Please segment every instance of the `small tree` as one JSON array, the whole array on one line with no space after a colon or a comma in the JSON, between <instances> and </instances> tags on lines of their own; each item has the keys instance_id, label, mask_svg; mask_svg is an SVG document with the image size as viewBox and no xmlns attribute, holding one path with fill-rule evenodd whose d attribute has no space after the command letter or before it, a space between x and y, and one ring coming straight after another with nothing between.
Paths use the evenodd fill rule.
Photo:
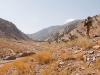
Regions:
<instances>
[{"instance_id":1,"label":"small tree","mask_svg":"<svg viewBox=\"0 0 100 75\"><path fill-rule=\"evenodd\" d=\"M59 33L56 33L55 36L56 38L55 40L58 44L59 34Z\"/></svg>"}]
</instances>

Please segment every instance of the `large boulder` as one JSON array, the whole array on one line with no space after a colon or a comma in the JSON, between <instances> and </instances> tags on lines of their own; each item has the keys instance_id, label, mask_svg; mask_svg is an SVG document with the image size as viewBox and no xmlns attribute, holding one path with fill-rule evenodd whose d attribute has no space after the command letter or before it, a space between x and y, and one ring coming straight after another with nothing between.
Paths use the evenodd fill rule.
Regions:
<instances>
[{"instance_id":1,"label":"large boulder","mask_svg":"<svg viewBox=\"0 0 100 75\"><path fill-rule=\"evenodd\" d=\"M20 53L19 57L23 57L32 55L33 54L37 54L34 52L29 51L21 53Z\"/></svg>"},{"instance_id":2,"label":"large boulder","mask_svg":"<svg viewBox=\"0 0 100 75\"><path fill-rule=\"evenodd\" d=\"M5 58L3 59L6 60L15 60L16 58L16 56L14 55L12 56L8 56Z\"/></svg>"}]
</instances>

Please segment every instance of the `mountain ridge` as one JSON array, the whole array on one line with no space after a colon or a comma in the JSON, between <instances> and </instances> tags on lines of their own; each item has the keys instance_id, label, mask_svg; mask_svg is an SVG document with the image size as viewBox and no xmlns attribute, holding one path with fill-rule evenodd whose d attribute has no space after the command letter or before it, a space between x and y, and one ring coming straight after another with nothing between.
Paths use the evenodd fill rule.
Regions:
<instances>
[{"instance_id":1,"label":"mountain ridge","mask_svg":"<svg viewBox=\"0 0 100 75\"><path fill-rule=\"evenodd\" d=\"M61 25L51 26L47 28L45 28L35 33L31 34L27 34L28 37L34 40L39 41L45 41L49 36L58 31L61 29L65 28L66 26L71 24L75 22L80 22L82 20L74 20L74 21Z\"/></svg>"},{"instance_id":2,"label":"mountain ridge","mask_svg":"<svg viewBox=\"0 0 100 75\"><path fill-rule=\"evenodd\" d=\"M12 23L12 22L5 20L1 18L0 19L0 38L14 39L19 40L32 40L29 38L16 27L15 24Z\"/></svg>"}]
</instances>

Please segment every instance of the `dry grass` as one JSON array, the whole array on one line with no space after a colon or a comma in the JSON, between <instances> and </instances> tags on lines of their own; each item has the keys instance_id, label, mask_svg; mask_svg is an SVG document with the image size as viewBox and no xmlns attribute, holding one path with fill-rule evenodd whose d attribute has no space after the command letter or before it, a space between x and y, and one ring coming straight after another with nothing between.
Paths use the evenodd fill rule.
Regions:
<instances>
[{"instance_id":1,"label":"dry grass","mask_svg":"<svg viewBox=\"0 0 100 75\"><path fill-rule=\"evenodd\" d=\"M72 53L72 52L67 50L66 52L61 54L61 58L63 61L72 59L73 58Z\"/></svg>"},{"instance_id":2,"label":"dry grass","mask_svg":"<svg viewBox=\"0 0 100 75\"><path fill-rule=\"evenodd\" d=\"M94 65L100 72L100 58L99 61L98 59Z\"/></svg>"},{"instance_id":3,"label":"dry grass","mask_svg":"<svg viewBox=\"0 0 100 75\"><path fill-rule=\"evenodd\" d=\"M24 57L26 58L18 59L20 60L15 60L15 61L9 64L4 64L4 65L0 67L0 75L6 75L8 71L9 73L10 71L10 75L34 75L34 69L33 71L34 63L30 61L30 57ZM29 58L29 60L27 59ZM14 71L15 69L15 73ZM14 68L14 69L13 70L13 68Z\"/></svg>"},{"instance_id":4,"label":"dry grass","mask_svg":"<svg viewBox=\"0 0 100 75\"><path fill-rule=\"evenodd\" d=\"M52 56L50 51L42 51L44 52L40 52L34 55L34 57L38 62L38 63L42 64L46 64L52 62L54 58L52 57L54 56Z\"/></svg>"},{"instance_id":5,"label":"dry grass","mask_svg":"<svg viewBox=\"0 0 100 75\"><path fill-rule=\"evenodd\" d=\"M72 72L66 69L62 69L61 71L58 71L58 63L56 62L51 64L50 64L46 67L43 69L42 74L43 75L70 75L71 73Z\"/></svg>"},{"instance_id":6,"label":"dry grass","mask_svg":"<svg viewBox=\"0 0 100 75\"><path fill-rule=\"evenodd\" d=\"M69 41L67 44L67 46L78 46L82 48L90 48L91 47L96 43L92 42L94 41L85 37L81 37L79 38L78 38L72 41Z\"/></svg>"},{"instance_id":7,"label":"dry grass","mask_svg":"<svg viewBox=\"0 0 100 75\"><path fill-rule=\"evenodd\" d=\"M84 54L82 52L78 52L80 53L77 53L76 57L78 58L76 59L83 60L83 58Z\"/></svg>"},{"instance_id":8,"label":"dry grass","mask_svg":"<svg viewBox=\"0 0 100 75\"><path fill-rule=\"evenodd\" d=\"M98 38L97 46L98 44L100 47L100 38Z\"/></svg>"},{"instance_id":9,"label":"dry grass","mask_svg":"<svg viewBox=\"0 0 100 75\"><path fill-rule=\"evenodd\" d=\"M0 67L0 75L5 75L7 71L11 68L11 64L6 64Z\"/></svg>"},{"instance_id":10,"label":"dry grass","mask_svg":"<svg viewBox=\"0 0 100 75\"><path fill-rule=\"evenodd\" d=\"M13 41L5 39L0 39L0 51L1 55L6 55L11 53L11 51L14 52L18 52L19 51L20 52L24 50L25 50L27 49L20 44L22 43L19 43L16 41L13 42Z\"/></svg>"},{"instance_id":11,"label":"dry grass","mask_svg":"<svg viewBox=\"0 0 100 75\"><path fill-rule=\"evenodd\" d=\"M45 69L44 71L43 69L42 75L70 75L71 73L71 72L67 70L63 70L59 72L57 71L50 71L50 69Z\"/></svg>"}]
</instances>

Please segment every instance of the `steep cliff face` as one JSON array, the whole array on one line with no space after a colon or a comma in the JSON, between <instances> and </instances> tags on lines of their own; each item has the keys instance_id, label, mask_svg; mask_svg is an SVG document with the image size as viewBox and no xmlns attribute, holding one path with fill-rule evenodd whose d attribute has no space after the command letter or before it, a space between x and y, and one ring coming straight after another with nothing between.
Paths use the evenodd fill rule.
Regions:
<instances>
[{"instance_id":1,"label":"steep cliff face","mask_svg":"<svg viewBox=\"0 0 100 75\"><path fill-rule=\"evenodd\" d=\"M18 40L30 40L27 36L18 29L13 23L6 20L0 18L0 38L10 38Z\"/></svg>"}]
</instances>

